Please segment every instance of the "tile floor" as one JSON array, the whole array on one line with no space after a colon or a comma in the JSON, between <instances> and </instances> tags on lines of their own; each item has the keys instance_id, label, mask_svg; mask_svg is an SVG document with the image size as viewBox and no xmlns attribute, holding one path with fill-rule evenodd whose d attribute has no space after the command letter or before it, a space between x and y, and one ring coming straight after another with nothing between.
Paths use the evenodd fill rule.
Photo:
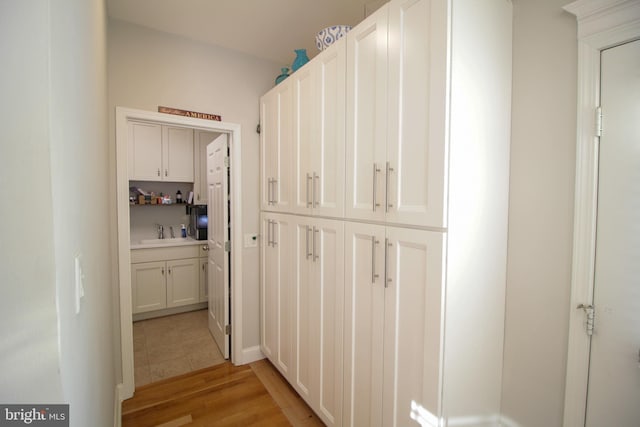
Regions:
<instances>
[{"instance_id":1,"label":"tile floor","mask_svg":"<svg viewBox=\"0 0 640 427\"><path fill-rule=\"evenodd\" d=\"M133 326L135 387L137 387L171 377L197 370L225 362L208 330L207 323L207 309L135 322Z\"/></svg>"}]
</instances>

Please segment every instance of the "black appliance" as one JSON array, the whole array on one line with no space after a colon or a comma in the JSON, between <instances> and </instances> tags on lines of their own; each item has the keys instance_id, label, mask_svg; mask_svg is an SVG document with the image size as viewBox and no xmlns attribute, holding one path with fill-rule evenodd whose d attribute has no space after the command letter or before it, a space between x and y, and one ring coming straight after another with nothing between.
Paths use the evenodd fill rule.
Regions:
<instances>
[{"instance_id":1,"label":"black appliance","mask_svg":"<svg viewBox=\"0 0 640 427\"><path fill-rule=\"evenodd\" d=\"M190 219L191 227L193 231L193 237L197 240L207 240L208 217L207 216L207 205L195 205L191 207Z\"/></svg>"}]
</instances>

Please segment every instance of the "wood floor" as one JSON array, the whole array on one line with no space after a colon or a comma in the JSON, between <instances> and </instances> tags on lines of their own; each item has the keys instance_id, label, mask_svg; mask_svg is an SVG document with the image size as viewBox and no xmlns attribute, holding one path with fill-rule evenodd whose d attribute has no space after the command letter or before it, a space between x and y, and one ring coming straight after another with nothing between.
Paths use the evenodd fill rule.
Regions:
<instances>
[{"instance_id":1,"label":"wood floor","mask_svg":"<svg viewBox=\"0 0 640 427\"><path fill-rule=\"evenodd\" d=\"M249 365L234 366L229 362L137 388L134 397L123 402L122 413L122 427L234 426L324 426L321 421L267 360L262 360Z\"/></svg>"}]
</instances>

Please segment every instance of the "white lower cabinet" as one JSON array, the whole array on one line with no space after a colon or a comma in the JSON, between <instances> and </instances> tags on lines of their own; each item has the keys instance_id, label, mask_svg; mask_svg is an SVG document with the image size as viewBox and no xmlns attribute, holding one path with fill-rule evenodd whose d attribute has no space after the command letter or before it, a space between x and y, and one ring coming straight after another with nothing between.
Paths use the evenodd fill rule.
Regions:
<instances>
[{"instance_id":1,"label":"white lower cabinet","mask_svg":"<svg viewBox=\"0 0 640 427\"><path fill-rule=\"evenodd\" d=\"M294 335L295 331L294 290L292 280L292 251L291 246L292 224L291 217L287 215L263 213L261 219L262 226L261 277L261 350L289 382L293 382L294 362Z\"/></svg>"},{"instance_id":2,"label":"white lower cabinet","mask_svg":"<svg viewBox=\"0 0 640 427\"><path fill-rule=\"evenodd\" d=\"M443 233L356 223L345 223L345 309L344 342L345 355L344 378L344 409L343 426L402 426L416 424L411 415L416 416L419 407L422 414L429 413L436 419L440 413L442 323L441 319L443 271Z\"/></svg>"},{"instance_id":3,"label":"white lower cabinet","mask_svg":"<svg viewBox=\"0 0 640 427\"><path fill-rule=\"evenodd\" d=\"M337 426L342 424L343 332L344 287L344 222L331 220L300 217L292 217L294 222L293 233L293 256L295 296L295 349L296 359L293 386L327 426Z\"/></svg>"},{"instance_id":4,"label":"white lower cabinet","mask_svg":"<svg viewBox=\"0 0 640 427\"><path fill-rule=\"evenodd\" d=\"M200 284L201 280L200 263L200 250L197 245L176 247L136 249L131 251L131 262L132 308L133 314L141 313L193 304L200 302Z\"/></svg>"}]
</instances>

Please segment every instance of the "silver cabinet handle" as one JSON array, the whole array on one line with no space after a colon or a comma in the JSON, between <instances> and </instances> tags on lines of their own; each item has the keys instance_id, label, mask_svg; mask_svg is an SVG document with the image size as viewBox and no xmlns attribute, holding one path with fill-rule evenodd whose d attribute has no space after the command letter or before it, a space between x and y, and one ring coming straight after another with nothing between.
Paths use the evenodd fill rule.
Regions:
<instances>
[{"instance_id":1,"label":"silver cabinet handle","mask_svg":"<svg viewBox=\"0 0 640 427\"><path fill-rule=\"evenodd\" d=\"M371 236L372 254L371 261L372 269L371 267L372 272L371 281L374 285L376 280L379 276L375 270L376 259L375 255L376 245L380 242L376 240L375 236Z\"/></svg>"},{"instance_id":2,"label":"silver cabinet handle","mask_svg":"<svg viewBox=\"0 0 640 427\"><path fill-rule=\"evenodd\" d=\"M381 170L377 167L376 163L373 163L373 212L376 212L376 208L380 206L380 205L377 201L377 175Z\"/></svg>"},{"instance_id":3,"label":"silver cabinet handle","mask_svg":"<svg viewBox=\"0 0 640 427\"><path fill-rule=\"evenodd\" d=\"M315 262L319 259L319 255L317 255L316 248L316 233L319 233L320 229L314 226L313 229L313 259L312 257L313 262Z\"/></svg>"},{"instance_id":4,"label":"silver cabinet handle","mask_svg":"<svg viewBox=\"0 0 640 427\"><path fill-rule=\"evenodd\" d=\"M267 196L268 204L269 205L273 204L272 203L272 193L271 195L272 189L272 178L268 178ZM269 222L270 224L270 219Z\"/></svg>"},{"instance_id":5,"label":"silver cabinet handle","mask_svg":"<svg viewBox=\"0 0 640 427\"><path fill-rule=\"evenodd\" d=\"M310 181L312 181L312 176L308 173L306 173L306 206L309 207L313 207L313 204L310 197L311 193L309 185Z\"/></svg>"},{"instance_id":6,"label":"silver cabinet handle","mask_svg":"<svg viewBox=\"0 0 640 427\"><path fill-rule=\"evenodd\" d=\"M273 193L273 203L275 206L278 202L278 198L277 195L278 189L277 184L278 180L274 178L272 180L273 190L272 195Z\"/></svg>"},{"instance_id":7,"label":"silver cabinet handle","mask_svg":"<svg viewBox=\"0 0 640 427\"><path fill-rule=\"evenodd\" d=\"M305 258L308 260L312 255L312 253L310 253L309 240L309 234L310 228L309 226L305 226L305 235L306 245Z\"/></svg>"},{"instance_id":8,"label":"silver cabinet handle","mask_svg":"<svg viewBox=\"0 0 640 427\"><path fill-rule=\"evenodd\" d=\"M313 175L312 188L312 196L313 194L312 201L312 207L315 208L317 207L319 203L318 203L316 195L317 195L316 188L316 183L319 178L319 174L318 176L314 171Z\"/></svg>"},{"instance_id":9,"label":"silver cabinet handle","mask_svg":"<svg viewBox=\"0 0 640 427\"><path fill-rule=\"evenodd\" d=\"M272 246L272 220L268 220L267 233L267 244L268 246Z\"/></svg>"},{"instance_id":10,"label":"silver cabinet handle","mask_svg":"<svg viewBox=\"0 0 640 427\"><path fill-rule=\"evenodd\" d=\"M277 235L277 230L278 222L274 220L272 223L273 225L273 234L272 243L273 247L277 246L278 242L276 239Z\"/></svg>"},{"instance_id":11,"label":"silver cabinet handle","mask_svg":"<svg viewBox=\"0 0 640 427\"><path fill-rule=\"evenodd\" d=\"M385 238L385 258L384 262L385 268L385 285L384 283L385 288L389 285L387 284L392 282L392 278L390 277L389 276L389 268L388 264L389 256L389 248L393 247L391 242L390 242L388 238Z\"/></svg>"},{"instance_id":12,"label":"silver cabinet handle","mask_svg":"<svg viewBox=\"0 0 640 427\"><path fill-rule=\"evenodd\" d=\"M393 205L394 204L389 203L389 199L390 199L389 195L390 191L389 185L390 177L390 173L394 171L394 169L390 166L390 162L386 162L386 173L385 177L386 180L385 185L386 189L385 194L385 210L387 213L391 207L392 209Z\"/></svg>"}]
</instances>

